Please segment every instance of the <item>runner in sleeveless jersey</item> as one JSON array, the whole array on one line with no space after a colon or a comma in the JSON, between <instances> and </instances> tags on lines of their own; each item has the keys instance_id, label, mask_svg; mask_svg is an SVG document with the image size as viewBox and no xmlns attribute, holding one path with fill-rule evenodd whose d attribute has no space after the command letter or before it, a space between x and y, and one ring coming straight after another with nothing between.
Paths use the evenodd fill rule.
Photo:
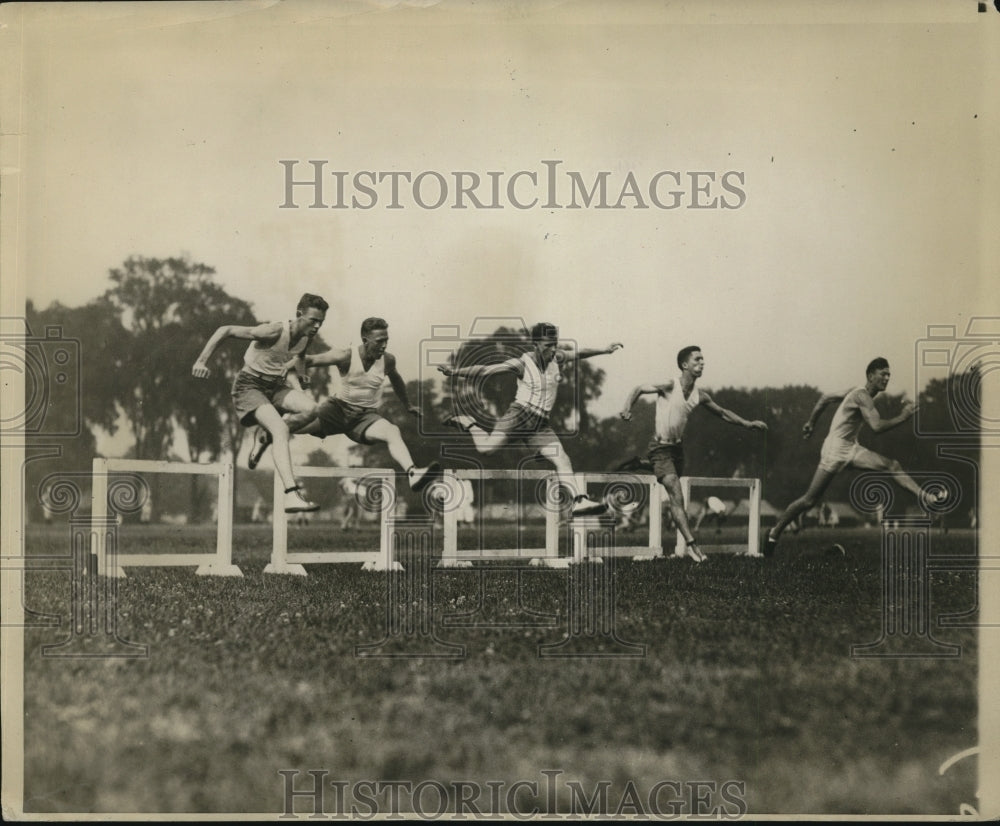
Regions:
<instances>
[{"instance_id":1,"label":"runner in sleeveless jersey","mask_svg":"<svg viewBox=\"0 0 1000 826\"><path fill-rule=\"evenodd\" d=\"M387 379L398 398L411 414L419 417L422 411L409 403L405 382L397 370L395 356L386 351L389 338L387 322L383 318L369 317L361 324L361 345L305 356L305 368L334 365L340 373L341 385L334 395L321 402L315 409L288 417L288 426L291 432L324 437L337 434L345 434L356 443L368 445L385 442L392 458L407 474L411 489L420 490L440 473L440 467L435 461L426 467L417 468L397 426L380 415L378 409L384 384ZM256 446L261 455L267 446L266 442Z\"/></svg>"},{"instance_id":2,"label":"runner in sleeveless jersey","mask_svg":"<svg viewBox=\"0 0 1000 826\"><path fill-rule=\"evenodd\" d=\"M916 408L912 402L906 402L898 416L883 420L874 405L873 398L886 389L891 373L888 361L880 357L871 361L866 369L866 383L843 394L824 395L817 402L802 430L804 439L810 437L823 410L832 403L840 402L831 422L829 432L822 446L819 464L807 491L787 507L767 536L762 549L765 557L773 554L782 533L798 516L814 507L838 473L849 466L861 469L888 471L894 474L895 481L903 488L913 493L922 504L934 504L942 494L922 491L920 487L904 470L897 460L885 457L860 445L857 438L865 423L876 433L882 433L904 423L914 415Z\"/></svg>"},{"instance_id":3,"label":"runner in sleeveless jersey","mask_svg":"<svg viewBox=\"0 0 1000 826\"><path fill-rule=\"evenodd\" d=\"M211 374L207 361L223 341L229 338L251 340L243 359L245 364L236 377L232 389L233 402L242 425L258 424L251 455L251 469L257 465L252 452L263 437L275 443L275 467L285 487L285 513L315 512L319 506L303 498L294 476L289 446L289 429L282 417L282 411L309 416L315 413L316 401L302 389L297 377L287 373L286 364L292 359L301 357L324 321L328 305L321 296L305 293L299 301L294 321L266 323L254 326L225 325L217 329L207 342L191 371L195 377L206 378Z\"/></svg>"},{"instance_id":4,"label":"runner in sleeveless jersey","mask_svg":"<svg viewBox=\"0 0 1000 826\"><path fill-rule=\"evenodd\" d=\"M707 559L698 547L686 514L680 480L684 468L683 435L691 412L698 407L702 407L727 422L750 429L766 431L768 426L760 420L749 421L715 403L706 391L699 389L695 384L704 371L704 359L700 347L692 345L679 350L676 360L681 374L663 384L645 384L637 386L630 392L620 416L627 422L632 418L631 408L642 394L655 394L655 433L649 447L648 457L656 477L669 494L669 507L675 523L686 541L686 555L698 563Z\"/></svg>"},{"instance_id":5,"label":"runner in sleeveless jersey","mask_svg":"<svg viewBox=\"0 0 1000 826\"><path fill-rule=\"evenodd\" d=\"M614 343L603 349L580 349L574 352L559 346L557 327L542 321L531 328L532 349L519 357L488 365L472 365L458 368L442 365L437 368L447 376L483 378L505 372L513 372L517 377L516 398L491 432L479 426L471 416L462 414L451 416L444 422L471 433L477 452L489 455L513 440L519 440L527 446L538 450L543 457L550 460L573 495L572 515L577 516L603 512L608 506L587 496L582 481L574 475L572 464L549 420L564 368L575 360L616 352L623 344Z\"/></svg>"}]
</instances>

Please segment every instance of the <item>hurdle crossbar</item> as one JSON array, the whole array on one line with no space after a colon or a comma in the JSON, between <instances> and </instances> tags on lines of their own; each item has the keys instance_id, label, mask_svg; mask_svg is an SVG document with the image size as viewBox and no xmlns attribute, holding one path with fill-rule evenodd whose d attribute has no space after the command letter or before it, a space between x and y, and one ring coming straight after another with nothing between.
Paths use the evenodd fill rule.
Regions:
<instances>
[{"instance_id":1,"label":"hurdle crossbar","mask_svg":"<svg viewBox=\"0 0 1000 826\"><path fill-rule=\"evenodd\" d=\"M754 557L762 556L759 549L759 539L761 500L761 484L758 478L734 478L688 477L680 477L685 510L690 506L690 493L692 487L733 488L747 490L749 502L748 533L747 544L713 544L708 546L715 550ZM686 547L686 542L681 532L677 530L674 556L684 556Z\"/></svg>"},{"instance_id":2,"label":"hurdle crossbar","mask_svg":"<svg viewBox=\"0 0 1000 826\"><path fill-rule=\"evenodd\" d=\"M234 476L232 463L190 463L132 459L94 458L92 471L91 552L96 558L98 575L125 578L125 567L162 567L195 565L197 575L242 576L240 569L232 563L232 543ZM116 472L218 475L217 537L215 553L203 554L186 553L178 554L161 554L119 553L117 549L117 532L109 529L111 522L108 517L108 476ZM112 535L113 549L108 547L109 531Z\"/></svg>"},{"instance_id":3,"label":"hurdle crossbar","mask_svg":"<svg viewBox=\"0 0 1000 826\"><path fill-rule=\"evenodd\" d=\"M402 567L392 559L391 527L390 523L395 500L395 471L384 468L355 468L304 466L294 468L294 475L299 478L333 477L339 478L352 476L367 479L370 483L376 480L384 487L380 515L379 548L369 551L288 551L288 516L284 510L284 486L278 473L274 474L272 521L273 535L272 552L270 560L263 572L307 576L304 564L361 563L364 570L377 571L397 569Z\"/></svg>"}]
</instances>

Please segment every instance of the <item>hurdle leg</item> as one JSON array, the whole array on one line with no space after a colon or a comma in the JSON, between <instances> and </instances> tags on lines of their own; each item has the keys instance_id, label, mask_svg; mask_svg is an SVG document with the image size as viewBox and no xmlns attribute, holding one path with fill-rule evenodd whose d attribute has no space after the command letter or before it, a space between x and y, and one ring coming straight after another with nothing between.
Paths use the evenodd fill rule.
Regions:
<instances>
[{"instance_id":1,"label":"hurdle leg","mask_svg":"<svg viewBox=\"0 0 1000 826\"><path fill-rule=\"evenodd\" d=\"M649 500L648 511L649 515L648 532L648 547L653 550L653 555L637 555L632 557L632 561L646 561L663 556L662 543L662 517L663 499L661 486L655 479L649 488Z\"/></svg>"},{"instance_id":2,"label":"hurdle leg","mask_svg":"<svg viewBox=\"0 0 1000 826\"><path fill-rule=\"evenodd\" d=\"M376 559L362 563L362 570L369 571L403 571L403 566L399 561L393 558L393 545L392 510L395 504L395 477L381 479L385 489L382 499L383 505L380 511L380 549Z\"/></svg>"},{"instance_id":3,"label":"hurdle leg","mask_svg":"<svg viewBox=\"0 0 1000 826\"><path fill-rule=\"evenodd\" d=\"M759 538L761 501L761 484L759 479L753 479L750 486L749 499L750 503L749 510L748 541L747 556L754 557L761 557Z\"/></svg>"},{"instance_id":4,"label":"hurdle leg","mask_svg":"<svg viewBox=\"0 0 1000 826\"><path fill-rule=\"evenodd\" d=\"M284 487L279 475L275 471L273 489L274 493L273 498L274 503L272 511L272 553L270 562L264 567L264 573L297 575L306 576L306 571L303 565L287 562L287 516L284 510Z\"/></svg>"},{"instance_id":5,"label":"hurdle leg","mask_svg":"<svg viewBox=\"0 0 1000 826\"><path fill-rule=\"evenodd\" d=\"M474 564L469 560L462 560L458 559L457 541L458 537L458 513L456 508L446 508L442 514L443 526L443 544L442 555L436 567L443 568L470 568ZM442 479L451 489L448 497L448 501L456 501L459 494L457 477L452 471L448 471L443 474Z\"/></svg>"},{"instance_id":6,"label":"hurdle leg","mask_svg":"<svg viewBox=\"0 0 1000 826\"><path fill-rule=\"evenodd\" d=\"M560 558L558 554L558 549L560 514L558 509L552 505L560 501L558 488L561 478L557 475L551 475L546 481L545 536L545 555L541 557L535 557L529 560L529 565L535 567L545 567L557 569L565 569L577 561L575 549L570 557Z\"/></svg>"},{"instance_id":7,"label":"hurdle leg","mask_svg":"<svg viewBox=\"0 0 1000 826\"><path fill-rule=\"evenodd\" d=\"M243 577L240 568L232 563L233 510L234 498L234 467L229 463L219 475L218 490L217 533L217 559L207 565L197 566L196 575L231 576Z\"/></svg>"},{"instance_id":8,"label":"hurdle leg","mask_svg":"<svg viewBox=\"0 0 1000 826\"><path fill-rule=\"evenodd\" d=\"M686 513L690 499L690 477L681 477L680 481L682 489L682 506ZM685 557L687 545L682 533L678 528L676 535L676 543L674 553L674 557Z\"/></svg>"},{"instance_id":9,"label":"hurdle leg","mask_svg":"<svg viewBox=\"0 0 1000 826\"><path fill-rule=\"evenodd\" d=\"M126 574L123 568L116 564L117 555L115 555L115 564L108 566L108 532L111 527L108 521L108 469L106 460L97 457L93 461L92 484L91 536L91 554L96 557L96 567L98 575L125 579Z\"/></svg>"}]
</instances>

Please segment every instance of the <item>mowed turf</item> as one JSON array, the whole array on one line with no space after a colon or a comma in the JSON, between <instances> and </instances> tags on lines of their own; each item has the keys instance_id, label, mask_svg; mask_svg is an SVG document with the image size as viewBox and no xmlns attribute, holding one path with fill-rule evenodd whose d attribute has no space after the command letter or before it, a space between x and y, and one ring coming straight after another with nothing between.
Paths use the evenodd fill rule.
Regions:
<instances>
[{"instance_id":1,"label":"mowed turf","mask_svg":"<svg viewBox=\"0 0 1000 826\"><path fill-rule=\"evenodd\" d=\"M269 527L237 526L233 552L244 578L195 577L193 569L131 569L112 600L121 639L148 646L146 658L43 658L41 646L69 640L69 572L28 573L24 604L32 611L62 616L60 628L29 628L25 634L25 810L31 812L281 812L285 802L282 770L298 770L297 788L310 787L309 770L326 770L328 781L394 780L478 783L484 790L478 808L489 813L487 782L534 782L516 797L520 811L552 809L542 771L558 771L554 801L560 812L574 803L566 781L578 781L588 795L606 780L609 813L636 814L621 798L630 780L645 806L647 792L661 781L740 781L748 813L957 813L960 803L975 803L975 759L964 760L939 776L941 762L977 743L977 638L974 611L962 627L937 627L938 618L976 608L974 575L940 570L929 574L932 633L939 642L961 646L960 657L931 659L852 659L851 646L878 640L884 623L878 531L811 531L785 539L775 559L763 560L716 554L700 567L686 561L618 562L571 572L495 564L484 570L440 570L411 561L409 579L361 571L359 565L314 565L306 577L263 575L271 544ZM213 528L124 528L121 550L206 550L212 545ZM290 529L294 548L374 547L371 529L345 534L327 524ZM68 553L68 530L32 528L27 543L30 555ZM973 554L974 534L934 532L934 554ZM613 582L615 603L568 600L568 589ZM513 531L491 527L485 538L499 546L514 544ZM101 653L107 638L78 635L79 648ZM823 552L838 541L847 555L834 559ZM298 810L311 813L310 800L299 799Z\"/></svg>"}]
</instances>

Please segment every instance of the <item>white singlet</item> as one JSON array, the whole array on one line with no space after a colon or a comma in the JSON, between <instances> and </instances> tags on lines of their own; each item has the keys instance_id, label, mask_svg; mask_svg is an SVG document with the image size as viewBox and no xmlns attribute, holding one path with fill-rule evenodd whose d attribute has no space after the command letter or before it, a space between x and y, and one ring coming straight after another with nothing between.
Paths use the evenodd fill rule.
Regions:
<instances>
[{"instance_id":1,"label":"white singlet","mask_svg":"<svg viewBox=\"0 0 1000 826\"><path fill-rule=\"evenodd\" d=\"M532 411L548 417L555 402L558 385L561 379L560 367L554 357L543 373L530 352L524 354L520 359L523 365L523 376L518 378L514 403L522 405Z\"/></svg>"},{"instance_id":2,"label":"white singlet","mask_svg":"<svg viewBox=\"0 0 1000 826\"><path fill-rule=\"evenodd\" d=\"M861 429L865 422L860 408L859 399L860 394L869 395L864 387L857 387L847 393L837 409L832 419L827 439L832 441L847 442L852 443L857 441Z\"/></svg>"},{"instance_id":3,"label":"white singlet","mask_svg":"<svg viewBox=\"0 0 1000 826\"><path fill-rule=\"evenodd\" d=\"M674 379L673 388L667 395L659 394L656 399L655 416L655 433L656 441L667 444L680 442L682 438L690 412L699 404L700 398L697 386L693 387L691 392L686 400L684 396L680 376Z\"/></svg>"},{"instance_id":4,"label":"white singlet","mask_svg":"<svg viewBox=\"0 0 1000 826\"><path fill-rule=\"evenodd\" d=\"M352 348L352 357L347 374L341 376L341 386L335 396L347 403L361 407L370 408L377 408L380 402L382 390L385 378L385 359L384 355L378 358L368 370L364 369L360 348L356 351Z\"/></svg>"},{"instance_id":5,"label":"white singlet","mask_svg":"<svg viewBox=\"0 0 1000 826\"><path fill-rule=\"evenodd\" d=\"M291 322L284 322L278 339L272 344L265 344L253 340L244 354L244 365L260 375L277 376L281 375L288 361L304 352L310 340L308 336L303 335L294 347L289 347Z\"/></svg>"}]
</instances>

